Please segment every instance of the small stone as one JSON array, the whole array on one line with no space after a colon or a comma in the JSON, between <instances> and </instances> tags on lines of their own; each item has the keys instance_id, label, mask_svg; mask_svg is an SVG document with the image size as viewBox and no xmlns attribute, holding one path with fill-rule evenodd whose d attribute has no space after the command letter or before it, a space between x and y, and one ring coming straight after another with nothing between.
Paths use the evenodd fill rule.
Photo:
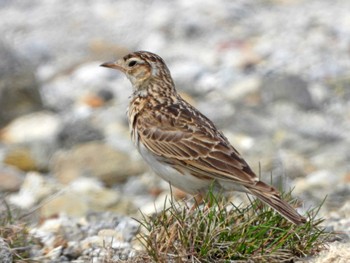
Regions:
<instances>
[{"instance_id":1,"label":"small stone","mask_svg":"<svg viewBox=\"0 0 350 263\"><path fill-rule=\"evenodd\" d=\"M13 166L23 171L36 171L38 170L38 166L30 150L30 149L23 147L15 147L17 148L12 148L5 154L3 162L6 164Z\"/></svg>"},{"instance_id":2,"label":"small stone","mask_svg":"<svg viewBox=\"0 0 350 263\"><path fill-rule=\"evenodd\" d=\"M56 187L53 183L49 183L41 174L35 172L31 172L26 175L26 177L18 193L10 195L9 199L10 203L19 207L23 209L27 209L31 208L40 201L44 198L52 194L56 191Z\"/></svg>"},{"instance_id":3,"label":"small stone","mask_svg":"<svg viewBox=\"0 0 350 263\"><path fill-rule=\"evenodd\" d=\"M78 193L74 192L62 192L64 193L57 196L48 202L41 206L41 216L45 218L49 218L50 217L59 215L60 213L64 213L70 216L75 216L77 217L85 215L89 210L89 205L86 199Z\"/></svg>"},{"instance_id":4,"label":"small stone","mask_svg":"<svg viewBox=\"0 0 350 263\"><path fill-rule=\"evenodd\" d=\"M85 228L87 228L86 232L87 236L81 243L82 247L88 248L89 247L103 246L107 245L112 248L125 248L130 247L130 242L135 236L139 229L139 224L134 220L129 217L123 216L110 212L105 212L103 213L91 213L87 216L87 220Z\"/></svg>"},{"instance_id":5,"label":"small stone","mask_svg":"<svg viewBox=\"0 0 350 263\"><path fill-rule=\"evenodd\" d=\"M349 248L350 244L346 243L335 242L333 243L328 244L327 249L323 251L321 251L319 255L311 260L310 263L331 263L329 262L345 263L350 262L350 252Z\"/></svg>"},{"instance_id":6,"label":"small stone","mask_svg":"<svg viewBox=\"0 0 350 263\"><path fill-rule=\"evenodd\" d=\"M339 215L340 213L343 218L347 218L350 219L350 201L346 201L346 202L339 210ZM349 227L349 232L350 230L350 225Z\"/></svg>"},{"instance_id":7,"label":"small stone","mask_svg":"<svg viewBox=\"0 0 350 263\"><path fill-rule=\"evenodd\" d=\"M331 193L335 190L329 185L336 185L340 182L340 178L335 177L332 171L326 170L318 170L309 174L304 178L297 178L295 181L295 187L294 191L293 191L295 195L299 195L304 192L308 192L310 193L319 200L323 200L326 195Z\"/></svg>"},{"instance_id":8,"label":"small stone","mask_svg":"<svg viewBox=\"0 0 350 263\"><path fill-rule=\"evenodd\" d=\"M344 184L340 185L336 185L333 189L332 187L333 191L327 196L326 204L329 208L330 211L334 210L341 214L343 218L350 218L350 202L346 203L348 199L349 201L350 195L350 185L348 184Z\"/></svg>"},{"instance_id":9,"label":"small stone","mask_svg":"<svg viewBox=\"0 0 350 263\"><path fill-rule=\"evenodd\" d=\"M245 78L242 80L238 82L234 83L234 84L228 91L226 95L228 96L226 97L234 101L239 101L245 98L249 95L254 94L258 91L261 84L261 80L257 77L256 76L252 76L252 77Z\"/></svg>"},{"instance_id":10,"label":"small stone","mask_svg":"<svg viewBox=\"0 0 350 263\"><path fill-rule=\"evenodd\" d=\"M121 198L119 192L105 188L97 179L91 178L79 178L72 182L59 194L49 202L45 203L41 208L41 215L45 217L49 217L64 213L69 216L73 216L77 217L86 215L88 212L95 211L115 210L119 207Z\"/></svg>"},{"instance_id":11,"label":"small stone","mask_svg":"<svg viewBox=\"0 0 350 263\"><path fill-rule=\"evenodd\" d=\"M293 103L306 110L313 109L315 105L312 99L312 97L308 89L308 83L300 77L295 75L272 75L266 77L262 79L261 88L260 87L262 100L266 104L273 103L273 102L281 100Z\"/></svg>"},{"instance_id":12,"label":"small stone","mask_svg":"<svg viewBox=\"0 0 350 263\"><path fill-rule=\"evenodd\" d=\"M50 159L57 146L56 137L61 126L61 122L60 118L57 114L46 111L37 112L22 116L17 118L8 124L0 133L0 139L4 142L7 149L7 158L6 163L13 165L25 171L47 171Z\"/></svg>"},{"instance_id":13,"label":"small stone","mask_svg":"<svg viewBox=\"0 0 350 263\"><path fill-rule=\"evenodd\" d=\"M139 210L132 201L135 201L129 198L121 197L119 201L116 203L107 207L105 210L107 211L111 211L119 214L126 215L135 215Z\"/></svg>"},{"instance_id":14,"label":"small stone","mask_svg":"<svg viewBox=\"0 0 350 263\"><path fill-rule=\"evenodd\" d=\"M97 96L103 100L104 102L108 102L112 100L113 98L114 100L114 93L110 90L106 89L102 89L97 92Z\"/></svg>"},{"instance_id":15,"label":"small stone","mask_svg":"<svg viewBox=\"0 0 350 263\"><path fill-rule=\"evenodd\" d=\"M155 201L151 202L152 203L147 204L140 208L141 213L147 215L151 215L155 213L157 213L164 210L171 206L170 199L171 201L171 198L170 193L166 192L164 192L158 196Z\"/></svg>"},{"instance_id":16,"label":"small stone","mask_svg":"<svg viewBox=\"0 0 350 263\"><path fill-rule=\"evenodd\" d=\"M80 120L78 121L70 122L64 125L58 134L58 140L59 144L66 148L70 148L75 145L81 143L92 141L96 141L101 140L105 137L101 131L86 120Z\"/></svg>"},{"instance_id":17,"label":"small stone","mask_svg":"<svg viewBox=\"0 0 350 263\"><path fill-rule=\"evenodd\" d=\"M135 162L126 154L120 151L118 151L101 142L91 142L74 146L71 150L64 150L57 152L53 158L52 165L52 171L59 181L65 184L71 182L81 176L98 178L107 185L111 185L125 181L130 176L138 174L142 172L144 168L143 164Z\"/></svg>"},{"instance_id":18,"label":"small stone","mask_svg":"<svg viewBox=\"0 0 350 263\"><path fill-rule=\"evenodd\" d=\"M47 111L42 111L25 115L17 118L10 123L1 131L1 135L0 139L9 144L31 143L34 141L46 141L46 142L55 140L57 134L61 126L61 121L58 115Z\"/></svg>"},{"instance_id":19,"label":"small stone","mask_svg":"<svg viewBox=\"0 0 350 263\"><path fill-rule=\"evenodd\" d=\"M35 77L35 68L27 61L14 52L11 48L1 41L0 42L0 55L1 59L0 64L0 127L1 127L13 119L22 115L39 110L43 108L41 97L38 90L39 85Z\"/></svg>"},{"instance_id":20,"label":"small stone","mask_svg":"<svg viewBox=\"0 0 350 263\"><path fill-rule=\"evenodd\" d=\"M23 173L15 168L10 166L6 166L4 167L0 167L0 183L1 181L0 188L0 192L14 192L19 190L23 182L25 177Z\"/></svg>"},{"instance_id":21,"label":"small stone","mask_svg":"<svg viewBox=\"0 0 350 263\"><path fill-rule=\"evenodd\" d=\"M89 204L90 210L95 211L107 210L118 202L121 198L119 192L114 190L109 189L104 187L102 183L95 178L87 178L81 177L74 181L69 185L70 192L74 192L83 197Z\"/></svg>"},{"instance_id":22,"label":"small stone","mask_svg":"<svg viewBox=\"0 0 350 263\"><path fill-rule=\"evenodd\" d=\"M98 236L102 238L104 242L113 243L111 242L120 241L118 242L122 241L123 242L124 237L123 239L122 233L119 232L114 229L103 229L98 232Z\"/></svg>"},{"instance_id":23,"label":"small stone","mask_svg":"<svg viewBox=\"0 0 350 263\"><path fill-rule=\"evenodd\" d=\"M9 246L4 240L4 239L0 237L0 262L5 263L11 263L13 262L13 258L11 250Z\"/></svg>"},{"instance_id":24,"label":"small stone","mask_svg":"<svg viewBox=\"0 0 350 263\"><path fill-rule=\"evenodd\" d=\"M82 251L79 241L70 241L65 249L64 248L63 255L69 259L73 258L77 258L81 255ZM79 263L78 261L75 263Z\"/></svg>"},{"instance_id":25,"label":"small stone","mask_svg":"<svg viewBox=\"0 0 350 263\"><path fill-rule=\"evenodd\" d=\"M276 156L273 162L274 169L274 173L281 174L288 176L290 178L306 177L308 172L309 173L310 173L314 171L315 167L311 164L309 160L304 157L296 152L292 151L285 150L281 150L276 153Z\"/></svg>"}]
</instances>

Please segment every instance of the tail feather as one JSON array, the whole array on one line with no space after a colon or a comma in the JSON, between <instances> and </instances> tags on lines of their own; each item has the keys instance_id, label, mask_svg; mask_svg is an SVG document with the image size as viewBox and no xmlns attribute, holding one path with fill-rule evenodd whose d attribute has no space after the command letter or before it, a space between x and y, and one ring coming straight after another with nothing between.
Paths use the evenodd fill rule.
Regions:
<instances>
[{"instance_id":1,"label":"tail feather","mask_svg":"<svg viewBox=\"0 0 350 263\"><path fill-rule=\"evenodd\" d=\"M306 219L297 212L290 204L283 200L281 198L277 190L270 186L260 181L252 187L247 187L248 191L252 194L271 207L280 214L288 220L297 225L305 223Z\"/></svg>"}]
</instances>

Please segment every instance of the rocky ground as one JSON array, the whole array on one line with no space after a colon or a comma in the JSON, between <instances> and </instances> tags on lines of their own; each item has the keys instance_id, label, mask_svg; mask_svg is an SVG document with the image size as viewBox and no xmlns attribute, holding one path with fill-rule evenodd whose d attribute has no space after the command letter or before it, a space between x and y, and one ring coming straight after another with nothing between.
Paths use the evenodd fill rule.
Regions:
<instances>
[{"instance_id":1,"label":"rocky ground","mask_svg":"<svg viewBox=\"0 0 350 263\"><path fill-rule=\"evenodd\" d=\"M346 233L340 244L332 244L329 254L313 260L319 262L346 262L350 257L346 252L350 248L347 237L350 232L350 2L341 0L329 1L325 0L165 1L133 1L127 0L75 1L68 4L57 0L10 1L2 0L0 4L0 128L0 190L2 202L27 212L22 217L31 223L30 234L39 239L41 244L32 249L32 256L43 262L96 262L107 256L114 260L131 258L140 245L132 241L139 225L130 217L140 217L139 210L148 213L161 208L169 191L168 185L149 172L130 142L125 113L131 88L129 83L122 75L98 66L103 62L112 60L134 50L149 50L162 56L167 63L182 95L215 122L251 165L266 181L272 176L275 184L295 188L293 193L304 203L301 212L320 203L327 197L319 215L325 218L325 227ZM5 243L0 238L0 262L8 262L11 256ZM2 217L6 217L6 209L1 205Z\"/></svg>"}]
</instances>

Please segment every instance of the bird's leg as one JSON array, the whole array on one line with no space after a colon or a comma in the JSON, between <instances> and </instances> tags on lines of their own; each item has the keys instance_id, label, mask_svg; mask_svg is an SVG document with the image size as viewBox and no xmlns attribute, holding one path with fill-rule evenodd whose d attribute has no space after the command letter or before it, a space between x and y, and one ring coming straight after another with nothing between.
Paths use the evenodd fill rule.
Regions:
<instances>
[{"instance_id":1,"label":"bird's leg","mask_svg":"<svg viewBox=\"0 0 350 263\"><path fill-rule=\"evenodd\" d=\"M193 198L194 199L194 203L190 209L190 211L194 211L196 208L200 208L198 207L203 203L203 199L204 199L203 195L199 193L199 194L194 195Z\"/></svg>"},{"instance_id":2,"label":"bird's leg","mask_svg":"<svg viewBox=\"0 0 350 263\"><path fill-rule=\"evenodd\" d=\"M198 194L197 194L193 197L194 199L194 203L191 208L190 211L194 211L196 208L200 208L198 207L203 204L204 206L203 210L209 210L212 205L212 204L211 200L205 200L204 195L200 193Z\"/></svg>"}]
</instances>

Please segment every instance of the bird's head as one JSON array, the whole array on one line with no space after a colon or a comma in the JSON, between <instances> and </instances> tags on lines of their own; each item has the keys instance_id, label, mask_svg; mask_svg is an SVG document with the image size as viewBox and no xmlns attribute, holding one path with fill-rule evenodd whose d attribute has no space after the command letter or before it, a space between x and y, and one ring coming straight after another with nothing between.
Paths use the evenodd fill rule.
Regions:
<instances>
[{"instance_id":1,"label":"bird's head","mask_svg":"<svg viewBox=\"0 0 350 263\"><path fill-rule=\"evenodd\" d=\"M144 51L139 51L131 53L116 61L112 62L108 62L101 64L101 66L116 69L124 73L128 78L131 82L135 90L139 90L140 91L146 89L150 83L160 81L167 82L173 85L173 82L169 70L166 65L162 58L157 55L150 52Z\"/></svg>"}]
</instances>

